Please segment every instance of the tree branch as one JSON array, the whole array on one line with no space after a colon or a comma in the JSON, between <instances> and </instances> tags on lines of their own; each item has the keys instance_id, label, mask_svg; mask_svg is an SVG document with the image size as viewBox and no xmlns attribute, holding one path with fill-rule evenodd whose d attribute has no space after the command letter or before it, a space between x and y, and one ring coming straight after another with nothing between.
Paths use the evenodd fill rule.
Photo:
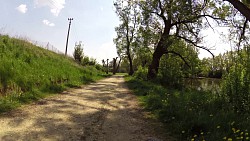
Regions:
<instances>
[{"instance_id":1,"label":"tree branch","mask_svg":"<svg viewBox=\"0 0 250 141\"><path fill-rule=\"evenodd\" d=\"M176 55L181 58L188 67L191 68L191 67L182 55L174 51L166 51L165 54L171 53L175 55Z\"/></svg>"},{"instance_id":2,"label":"tree branch","mask_svg":"<svg viewBox=\"0 0 250 141\"><path fill-rule=\"evenodd\" d=\"M223 20L223 19L216 17L214 17L210 15L204 14L205 15L200 15L196 16L191 19L184 20L182 21L178 21L171 24L173 27L173 25L182 24L192 23L197 22L194 20L196 20L203 17L209 17L215 20Z\"/></svg>"},{"instance_id":3,"label":"tree branch","mask_svg":"<svg viewBox=\"0 0 250 141\"><path fill-rule=\"evenodd\" d=\"M180 38L193 45L198 48L204 49L205 50L209 52L213 57L214 59L214 54L207 48L206 47L197 45L196 43L191 40L184 37L177 35L179 36L175 36L179 38Z\"/></svg>"},{"instance_id":4,"label":"tree branch","mask_svg":"<svg viewBox=\"0 0 250 141\"><path fill-rule=\"evenodd\" d=\"M233 5L241 14L245 16L248 21L250 21L250 9L244 4L240 1L238 0L224 0L222 1L227 1Z\"/></svg>"},{"instance_id":5,"label":"tree branch","mask_svg":"<svg viewBox=\"0 0 250 141\"><path fill-rule=\"evenodd\" d=\"M239 50L242 40L243 39L245 35L245 31L247 26L248 19L245 19L245 21L243 27L242 32L240 36L238 46L238 50Z\"/></svg>"}]
</instances>

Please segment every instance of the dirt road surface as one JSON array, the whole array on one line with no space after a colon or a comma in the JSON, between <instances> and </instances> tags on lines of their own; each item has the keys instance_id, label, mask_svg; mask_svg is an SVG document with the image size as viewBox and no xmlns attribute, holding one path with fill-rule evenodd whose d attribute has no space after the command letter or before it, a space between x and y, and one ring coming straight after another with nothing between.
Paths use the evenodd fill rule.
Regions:
<instances>
[{"instance_id":1,"label":"dirt road surface","mask_svg":"<svg viewBox=\"0 0 250 141\"><path fill-rule=\"evenodd\" d=\"M124 78L121 76L113 76L92 84L83 86L82 88L72 89L61 94L41 100L32 104L24 106L16 110L0 115L0 140L3 141L78 141L164 141L173 140L162 134L162 125L154 120L146 118L144 110L139 106L136 98L127 88L124 83Z\"/></svg>"}]
</instances>

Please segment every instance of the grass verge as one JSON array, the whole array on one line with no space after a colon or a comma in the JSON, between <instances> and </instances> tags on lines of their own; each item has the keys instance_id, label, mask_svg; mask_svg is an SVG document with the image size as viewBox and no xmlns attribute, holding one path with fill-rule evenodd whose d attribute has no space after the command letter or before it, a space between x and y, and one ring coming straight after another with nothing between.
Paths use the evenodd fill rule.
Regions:
<instances>
[{"instance_id":1,"label":"grass verge","mask_svg":"<svg viewBox=\"0 0 250 141\"><path fill-rule=\"evenodd\" d=\"M0 113L8 111L17 107L25 103L29 103L36 100L43 98L48 95L55 93L59 93L70 87L78 87L84 84L90 83L107 76L99 70L97 70L95 66L81 66L76 63L72 58L66 57L64 55L58 54L34 45L26 41L14 38L4 35L0 35Z\"/></svg>"},{"instance_id":2,"label":"grass verge","mask_svg":"<svg viewBox=\"0 0 250 141\"><path fill-rule=\"evenodd\" d=\"M181 141L185 140L196 141L211 141L228 140L226 141L238 140L242 141L249 140L249 136L250 124L249 114L241 114L235 113L233 109L230 109L228 103L223 100L223 98L218 95L213 95L209 92L199 91L187 89L183 90L178 90L169 88L167 89L160 85L159 83L155 82L154 83L136 79L132 77L127 76L125 79L127 84L129 88L133 90L135 95L137 95L142 105L145 109L149 111L158 119L165 124L167 128L171 131L173 136L176 136L177 139Z\"/></svg>"}]
</instances>

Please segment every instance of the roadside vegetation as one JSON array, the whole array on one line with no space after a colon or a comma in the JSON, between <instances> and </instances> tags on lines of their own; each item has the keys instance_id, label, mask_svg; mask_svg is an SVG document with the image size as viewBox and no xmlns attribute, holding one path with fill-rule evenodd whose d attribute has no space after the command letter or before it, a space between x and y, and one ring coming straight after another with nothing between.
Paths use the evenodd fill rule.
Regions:
<instances>
[{"instance_id":1,"label":"roadside vegetation","mask_svg":"<svg viewBox=\"0 0 250 141\"><path fill-rule=\"evenodd\" d=\"M120 25L116 28L117 36L114 40L119 56L123 58L120 68L120 72L126 72L129 74L126 78L129 87L139 98L144 108L152 113L154 118L158 119L165 123L167 128L181 141L185 140L196 141L216 141L221 140L232 141L237 140L242 141L249 140L250 121L250 69L249 22L246 16L250 14L250 7L249 2L242 0L235 1L227 0L227 2L221 0L213 1L199 1L155 0L137 1L117 0L114 4L116 9L116 13L120 20ZM220 26L227 27L229 31L225 36L224 40L231 43L231 48L226 52L215 56L208 46L201 46L203 38L201 31L211 28ZM196 88L192 86L195 79L217 78L221 80L218 90L212 89L203 89L203 87L208 87L213 84L207 84ZM211 58L198 58L200 48L211 54ZM244 13L241 9L245 9Z\"/></svg>"},{"instance_id":2,"label":"roadside vegetation","mask_svg":"<svg viewBox=\"0 0 250 141\"><path fill-rule=\"evenodd\" d=\"M250 92L250 75L250 68L249 63L250 55L249 46L245 46L244 48L238 51L230 52L231 56L224 60L225 62L229 62L229 60L236 60L231 62L229 68L223 67L217 67L220 68L225 68L221 70L223 75L219 91L210 90L194 89L191 84L184 83L183 79L191 79L186 77L192 73L181 69L180 60L172 56L168 56L168 60L161 60L161 68L166 68L170 62L175 62L172 67L160 72L157 78L149 81L147 77L147 68L139 67L133 76L127 76L126 79L129 88L133 90L134 94L138 96L142 106L153 114L153 118L158 119L163 122L170 131L180 140L192 140L196 141L211 140L238 140L242 141L249 140L250 122ZM207 71L197 71L203 74L206 72L208 77L212 70ZM199 69L202 70L206 70L207 65L205 65ZM214 62L216 67L221 65ZM202 60L197 60L197 62L202 62ZM226 52L223 56L230 53Z\"/></svg>"},{"instance_id":3,"label":"roadside vegetation","mask_svg":"<svg viewBox=\"0 0 250 141\"><path fill-rule=\"evenodd\" d=\"M59 93L70 87L78 87L84 84L89 83L104 77L104 76L101 70L101 66L97 64L89 65L80 65L76 63L74 59L58 54L34 45L26 41L10 37L6 35L1 35L0 38L0 103L0 112L8 111L19 106L24 103L29 103L35 100L37 100L51 94Z\"/></svg>"}]
</instances>

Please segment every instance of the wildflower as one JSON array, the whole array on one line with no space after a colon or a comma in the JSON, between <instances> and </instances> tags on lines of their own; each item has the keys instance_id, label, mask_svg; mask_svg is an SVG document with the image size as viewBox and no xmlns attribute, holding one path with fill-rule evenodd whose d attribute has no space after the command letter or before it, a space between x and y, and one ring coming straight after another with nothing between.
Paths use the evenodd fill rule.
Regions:
<instances>
[{"instance_id":1,"label":"wildflower","mask_svg":"<svg viewBox=\"0 0 250 141\"><path fill-rule=\"evenodd\" d=\"M249 140L249 137L246 137L246 140Z\"/></svg>"},{"instance_id":2,"label":"wildflower","mask_svg":"<svg viewBox=\"0 0 250 141\"><path fill-rule=\"evenodd\" d=\"M246 132L245 135L248 136L248 132Z\"/></svg>"},{"instance_id":3,"label":"wildflower","mask_svg":"<svg viewBox=\"0 0 250 141\"><path fill-rule=\"evenodd\" d=\"M192 137L196 138L198 136L196 134Z\"/></svg>"},{"instance_id":4,"label":"wildflower","mask_svg":"<svg viewBox=\"0 0 250 141\"><path fill-rule=\"evenodd\" d=\"M211 117L213 117L213 114L208 115Z\"/></svg>"},{"instance_id":5,"label":"wildflower","mask_svg":"<svg viewBox=\"0 0 250 141\"><path fill-rule=\"evenodd\" d=\"M182 131L182 134L186 133L184 132L186 131Z\"/></svg>"},{"instance_id":6,"label":"wildflower","mask_svg":"<svg viewBox=\"0 0 250 141\"><path fill-rule=\"evenodd\" d=\"M194 138L192 138L191 141L194 141Z\"/></svg>"},{"instance_id":7,"label":"wildflower","mask_svg":"<svg viewBox=\"0 0 250 141\"><path fill-rule=\"evenodd\" d=\"M232 128L232 130L235 134L236 133L236 129L234 128Z\"/></svg>"},{"instance_id":8,"label":"wildflower","mask_svg":"<svg viewBox=\"0 0 250 141\"><path fill-rule=\"evenodd\" d=\"M218 129L221 127L218 125L217 128Z\"/></svg>"},{"instance_id":9,"label":"wildflower","mask_svg":"<svg viewBox=\"0 0 250 141\"><path fill-rule=\"evenodd\" d=\"M227 138L228 137L224 137L223 140L226 140Z\"/></svg>"},{"instance_id":10,"label":"wildflower","mask_svg":"<svg viewBox=\"0 0 250 141\"><path fill-rule=\"evenodd\" d=\"M228 138L228 140L226 141L233 141L232 138Z\"/></svg>"}]
</instances>

